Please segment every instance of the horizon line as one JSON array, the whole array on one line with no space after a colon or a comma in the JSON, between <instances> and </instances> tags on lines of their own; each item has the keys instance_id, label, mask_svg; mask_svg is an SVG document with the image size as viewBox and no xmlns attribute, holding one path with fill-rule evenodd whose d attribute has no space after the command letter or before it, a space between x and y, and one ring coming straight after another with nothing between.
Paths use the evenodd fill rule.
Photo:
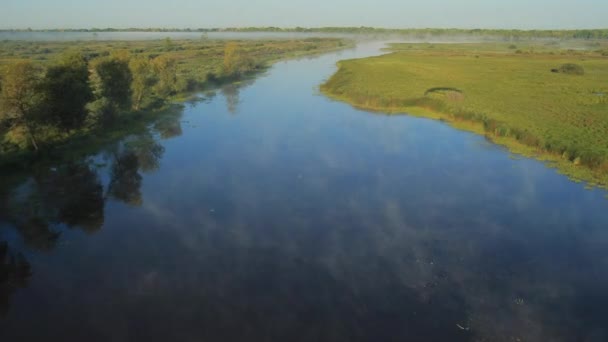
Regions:
<instances>
[{"instance_id":1,"label":"horizon line","mask_svg":"<svg viewBox=\"0 0 608 342\"><path fill-rule=\"evenodd\" d=\"M392 31L407 30L459 30L468 31L483 30L506 31L573 31L590 30L594 31L601 30L608 30L608 27L584 28L511 28L475 27L402 27L398 28L394 27L364 26L316 26L312 27L294 26L226 26L224 27L186 27L182 28L174 27L97 27L83 28L67 27L45 28L33 28L29 27L21 28L0 28L0 31L28 31L32 32L55 31L83 31L106 30L124 31L133 30L165 30L177 32L182 31L200 31L223 30L227 31L231 30L254 29L303 30L338 29L367 29Z\"/></svg>"}]
</instances>

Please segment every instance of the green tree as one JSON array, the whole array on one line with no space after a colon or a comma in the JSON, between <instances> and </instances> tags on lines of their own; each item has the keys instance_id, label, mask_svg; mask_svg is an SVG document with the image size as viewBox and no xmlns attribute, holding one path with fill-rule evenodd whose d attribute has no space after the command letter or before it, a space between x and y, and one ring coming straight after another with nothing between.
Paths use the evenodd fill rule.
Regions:
<instances>
[{"instance_id":1,"label":"green tree","mask_svg":"<svg viewBox=\"0 0 608 342\"><path fill-rule=\"evenodd\" d=\"M240 46L237 43L231 42L225 45L223 64L223 73L225 77L238 77L246 73L256 69L257 67L254 61L244 53Z\"/></svg>"},{"instance_id":2,"label":"green tree","mask_svg":"<svg viewBox=\"0 0 608 342\"><path fill-rule=\"evenodd\" d=\"M34 149L38 150L38 145L35 136L40 119L38 112L40 101L39 91L41 79L41 69L37 66L28 61L20 61L8 67L2 84L2 88L0 94L0 122L6 122L8 127L23 127Z\"/></svg>"},{"instance_id":3,"label":"green tree","mask_svg":"<svg viewBox=\"0 0 608 342\"><path fill-rule=\"evenodd\" d=\"M241 58L241 54L239 46L235 42L231 42L226 44L224 53L223 66L223 71L225 76L229 77L236 76L239 72L240 62Z\"/></svg>"},{"instance_id":4,"label":"green tree","mask_svg":"<svg viewBox=\"0 0 608 342\"><path fill-rule=\"evenodd\" d=\"M88 64L82 54L78 53L70 53L63 56L56 64L49 67L43 81L42 87L45 115L48 121L60 128L69 131L80 127L84 124L87 114L85 107L89 101L93 100L93 95L88 81L89 75Z\"/></svg>"},{"instance_id":5,"label":"green tree","mask_svg":"<svg viewBox=\"0 0 608 342\"><path fill-rule=\"evenodd\" d=\"M162 98L165 98L172 94L176 92L177 78L177 67L175 59L162 55L152 60L151 64L156 75L158 80L154 88L156 95Z\"/></svg>"},{"instance_id":6,"label":"green tree","mask_svg":"<svg viewBox=\"0 0 608 342\"><path fill-rule=\"evenodd\" d=\"M94 86L95 92L98 98L106 98L119 110L128 110L131 106L132 95L131 84L133 78L131 70L129 66L129 59L128 55L122 55L114 54L114 55L96 60L93 64L93 69L92 82Z\"/></svg>"},{"instance_id":7,"label":"green tree","mask_svg":"<svg viewBox=\"0 0 608 342\"><path fill-rule=\"evenodd\" d=\"M150 96L152 89L158 80L150 62L147 58L141 57L135 57L128 63L133 77L131 86L133 109L138 110L140 109L146 97Z\"/></svg>"}]
</instances>

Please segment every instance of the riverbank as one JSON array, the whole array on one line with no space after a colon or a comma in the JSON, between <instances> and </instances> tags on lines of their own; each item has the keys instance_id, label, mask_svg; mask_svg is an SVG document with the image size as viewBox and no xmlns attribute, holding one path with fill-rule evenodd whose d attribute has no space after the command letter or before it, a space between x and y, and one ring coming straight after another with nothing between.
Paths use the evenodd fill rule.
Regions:
<instances>
[{"instance_id":1,"label":"riverbank","mask_svg":"<svg viewBox=\"0 0 608 342\"><path fill-rule=\"evenodd\" d=\"M506 147L512 152L542 160L575 180L585 181L594 186L608 186L608 136L604 135L608 128L608 105L605 81L608 76L608 58L602 55L602 45L586 50L562 50L553 45L469 44L397 44L392 46L393 53L377 57L339 62L339 70L320 88L325 94L335 99L347 102L359 108L391 114L406 113L445 121L455 127L481 134L496 143ZM584 71L583 76L560 72L559 68L566 64L580 65Z\"/></svg>"},{"instance_id":2,"label":"riverbank","mask_svg":"<svg viewBox=\"0 0 608 342\"><path fill-rule=\"evenodd\" d=\"M121 112L112 123L101 125L90 125L68 132L43 128L39 130L38 137L40 148L36 151L22 138L23 132L0 127L0 165L5 166L24 167L43 158L55 159L56 155L70 155L91 150L85 146L96 146L121 138L154 122L168 112L179 110L176 106L185 101L191 100L196 93L217 89L226 85L251 79L264 72L275 62L292 58L315 55L353 47L354 43L348 40L311 38L302 40L250 41L215 41L204 39L197 41L173 41L169 39L155 41L121 42L0 42L0 74L4 74L11 66L20 61L29 61L44 67L51 65L66 52L80 52L90 61L117 53L126 53L133 59L142 58L146 60L152 60L160 56L173 61L175 65L175 86L171 95L161 97L155 94L143 99L145 106L138 110ZM237 70L229 73L224 70L226 61L225 55L228 45L231 45Z\"/></svg>"}]
</instances>

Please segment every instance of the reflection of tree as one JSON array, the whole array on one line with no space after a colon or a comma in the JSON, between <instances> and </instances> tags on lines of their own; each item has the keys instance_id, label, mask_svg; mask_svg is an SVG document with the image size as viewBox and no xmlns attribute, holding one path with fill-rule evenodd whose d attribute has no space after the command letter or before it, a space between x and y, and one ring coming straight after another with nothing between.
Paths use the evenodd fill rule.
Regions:
<instances>
[{"instance_id":1,"label":"reflection of tree","mask_svg":"<svg viewBox=\"0 0 608 342\"><path fill-rule=\"evenodd\" d=\"M240 92L239 91L239 85L234 83L225 86L221 89L222 95L225 97L226 101L227 110L232 114L237 114L239 102L240 102L239 97Z\"/></svg>"},{"instance_id":2,"label":"reflection of tree","mask_svg":"<svg viewBox=\"0 0 608 342\"><path fill-rule=\"evenodd\" d=\"M174 137L181 136L182 132L182 129L180 121L181 115L174 116L173 114L169 116L161 119L154 125L154 129L160 133L162 139L169 139Z\"/></svg>"},{"instance_id":3,"label":"reflection of tree","mask_svg":"<svg viewBox=\"0 0 608 342\"><path fill-rule=\"evenodd\" d=\"M178 121L175 121L171 122L163 122L159 125L155 126L155 127L160 133L162 138L165 139L169 139L183 135L182 134L182 130L181 123Z\"/></svg>"},{"instance_id":4,"label":"reflection of tree","mask_svg":"<svg viewBox=\"0 0 608 342\"><path fill-rule=\"evenodd\" d=\"M5 201L5 220L15 227L22 237L26 245L33 249L45 251L53 249L60 235L57 229L54 225L63 224L71 228L78 228L88 232L94 232L102 227L104 220L104 208L103 189L96 171L86 164L69 164L60 168L37 172L30 180L19 187L17 192L19 196L13 196Z\"/></svg>"},{"instance_id":5,"label":"reflection of tree","mask_svg":"<svg viewBox=\"0 0 608 342\"><path fill-rule=\"evenodd\" d=\"M24 181L10 187L0 183L0 221L13 227L21 237L26 247L40 251L50 251L57 245L63 227L82 229L89 234L100 230L104 223L105 209L104 189L96 168L86 162L68 164L53 168L37 167L35 173ZM141 189L142 177L139 172L150 172L158 169L164 150L163 146L157 143L151 134L147 133L127 140L124 144L120 144L118 150L112 153L111 179L107 191L108 196L132 205L139 205L142 201ZM25 287L31 274L30 265L21 253L11 251L7 242L0 240L0 316L8 310L9 297L18 289ZM179 118L180 114L169 117L167 124L179 126Z\"/></svg>"},{"instance_id":6,"label":"reflection of tree","mask_svg":"<svg viewBox=\"0 0 608 342\"><path fill-rule=\"evenodd\" d=\"M111 173L111 180L108 191L109 195L116 199L131 205L138 206L142 204L141 192L140 190L142 178L138 171L139 167L139 163L136 153L129 151L121 154L115 158Z\"/></svg>"},{"instance_id":7,"label":"reflection of tree","mask_svg":"<svg viewBox=\"0 0 608 342\"><path fill-rule=\"evenodd\" d=\"M225 97L227 109L229 113L234 114L238 114L238 107L240 104L240 90L254 83L255 79L247 79L237 83L232 83L225 85L221 88L221 94ZM208 98L212 99L214 95Z\"/></svg>"},{"instance_id":8,"label":"reflection of tree","mask_svg":"<svg viewBox=\"0 0 608 342\"><path fill-rule=\"evenodd\" d=\"M40 181L45 198L49 205L56 208L57 217L54 218L54 221L65 224L70 227L77 227L89 232L93 232L98 230L102 227L104 220L104 209L103 188L96 172L87 165L83 164L71 164L57 172L53 172Z\"/></svg>"},{"instance_id":9,"label":"reflection of tree","mask_svg":"<svg viewBox=\"0 0 608 342\"><path fill-rule=\"evenodd\" d=\"M108 193L111 197L131 205L138 206L142 204L142 200L141 187L142 177L139 172L150 172L158 169L162 156L164 152L164 148L159 144L149 135L143 135L125 144L124 149L120 152L115 154L111 174L111 181L109 186Z\"/></svg>"},{"instance_id":10,"label":"reflection of tree","mask_svg":"<svg viewBox=\"0 0 608 342\"><path fill-rule=\"evenodd\" d=\"M23 220L15 220L14 225L24 239L25 244L31 248L42 251L49 251L54 248L61 234L53 229L45 218L38 216L32 216L30 217L24 217Z\"/></svg>"},{"instance_id":11,"label":"reflection of tree","mask_svg":"<svg viewBox=\"0 0 608 342\"><path fill-rule=\"evenodd\" d=\"M160 166L160 160L164 152L164 147L156 142L151 135L143 135L128 146L136 156L139 163L139 167L142 172L151 172L157 170Z\"/></svg>"},{"instance_id":12,"label":"reflection of tree","mask_svg":"<svg viewBox=\"0 0 608 342\"><path fill-rule=\"evenodd\" d=\"M26 287L31 274L30 270L30 266L26 259L20 254L14 254L10 251L6 242L0 240L0 317L5 315L8 311L9 307L9 301L10 297L17 289Z\"/></svg>"}]
</instances>

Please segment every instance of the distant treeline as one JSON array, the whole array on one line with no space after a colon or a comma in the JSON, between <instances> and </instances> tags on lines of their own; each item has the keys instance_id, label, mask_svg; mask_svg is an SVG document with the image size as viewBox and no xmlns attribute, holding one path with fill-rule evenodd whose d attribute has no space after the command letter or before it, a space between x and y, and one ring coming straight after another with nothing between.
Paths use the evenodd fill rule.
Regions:
<instances>
[{"instance_id":1,"label":"distant treeline","mask_svg":"<svg viewBox=\"0 0 608 342\"><path fill-rule=\"evenodd\" d=\"M269 27L195 28L104 28L78 29L49 29L43 30L21 29L0 30L0 32L89 32L93 33L100 32L279 32L326 33L357 34L375 35L380 34L392 34L412 36L422 38L444 36L461 36L484 37L488 36L512 39L552 38L557 39L608 39L608 29L550 30L529 30L507 29L467 29L445 28L403 29L377 28L376 27L325 27L309 28L299 27L291 28Z\"/></svg>"}]
</instances>

